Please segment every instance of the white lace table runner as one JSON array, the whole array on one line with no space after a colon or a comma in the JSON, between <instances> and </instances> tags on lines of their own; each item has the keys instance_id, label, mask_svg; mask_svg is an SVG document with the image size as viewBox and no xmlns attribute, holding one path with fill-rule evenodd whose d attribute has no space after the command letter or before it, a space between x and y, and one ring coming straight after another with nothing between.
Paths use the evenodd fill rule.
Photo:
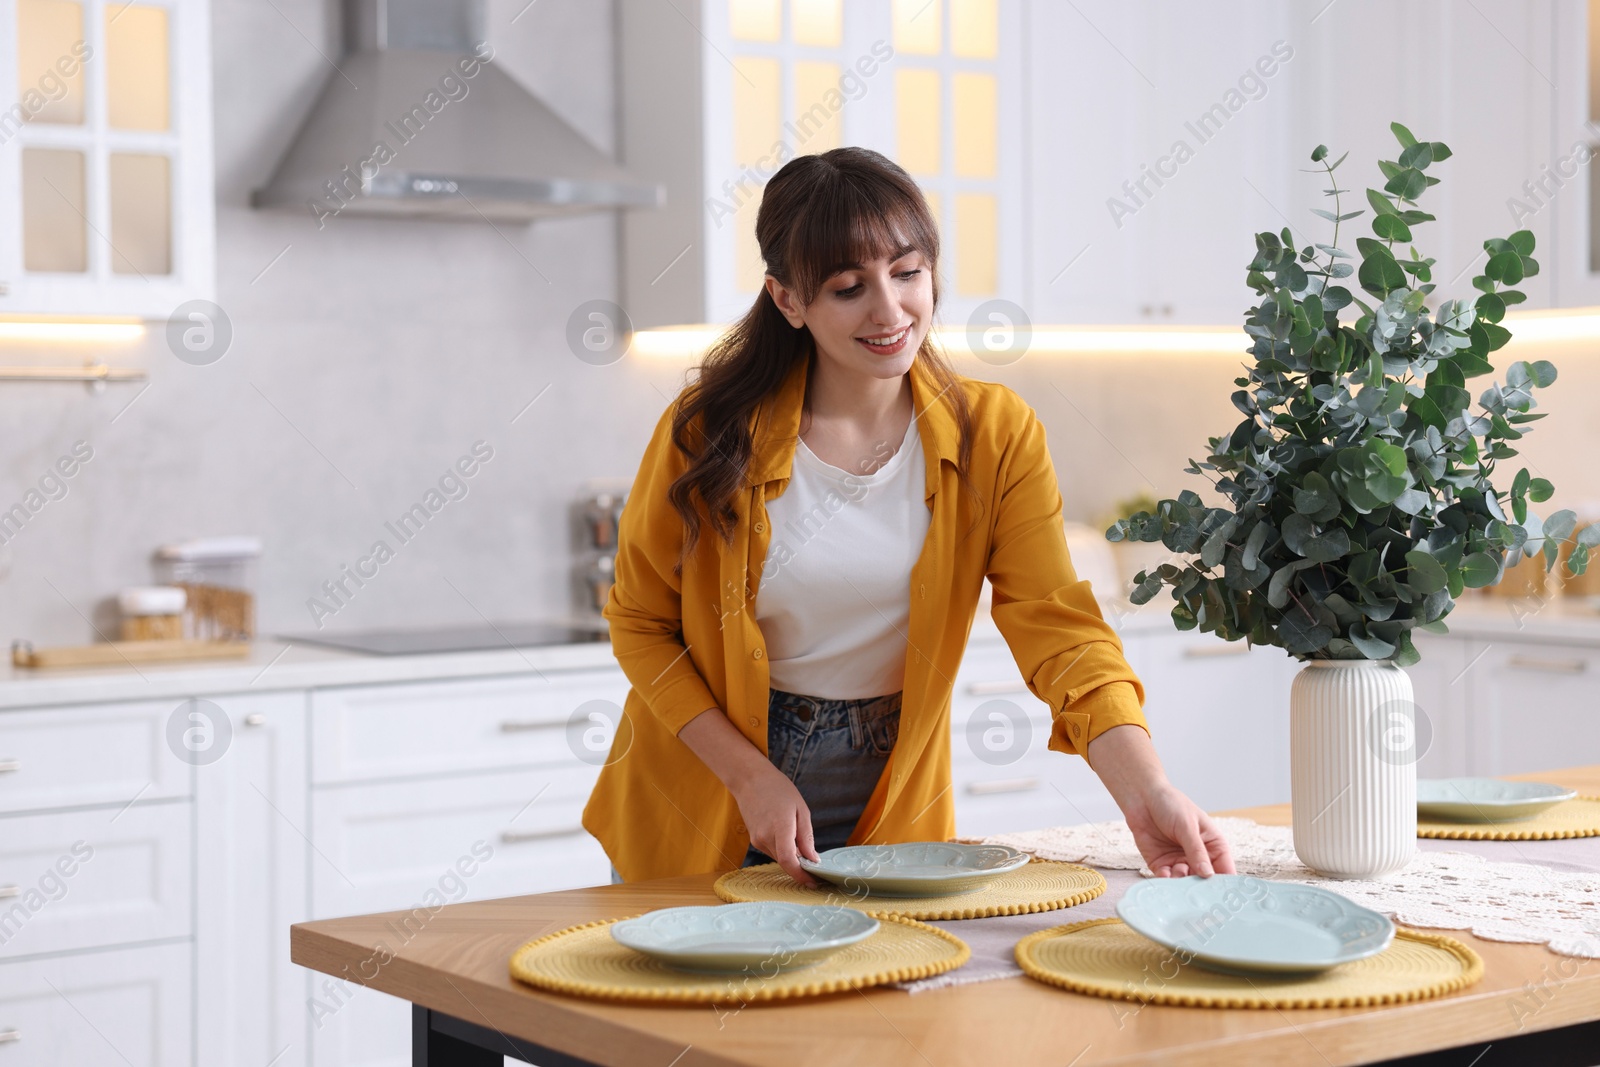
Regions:
<instances>
[{"instance_id":1,"label":"white lace table runner","mask_svg":"<svg viewBox=\"0 0 1600 1067\"><path fill-rule=\"evenodd\" d=\"M1275 881L1320 885L1411 927L1464 930L1486 940L1543 944L1563 955L1600 959L1600 870L1558 870L1537 862L1542 842L1499 842L1527 862L1502 862L1462 850L1420 850L1404 870L1377 880L1348 880L1320 877L1294 855L1291 827L1267 826L1234 816L1215 819L1231 846L1237 872ZM1125 822L1111 821L984 837L984 844L1006 844L1048 859L1081 863L1096 867L1148 871Z\"/></svg>"}]
</instances>

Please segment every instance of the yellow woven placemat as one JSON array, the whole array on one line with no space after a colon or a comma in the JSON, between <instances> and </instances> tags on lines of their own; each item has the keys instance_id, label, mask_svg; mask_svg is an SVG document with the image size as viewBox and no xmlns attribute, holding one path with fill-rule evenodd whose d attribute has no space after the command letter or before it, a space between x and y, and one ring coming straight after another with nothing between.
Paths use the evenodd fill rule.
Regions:
<instances>
[{"instance_id":1,"label":"yellow woven placemat","mask_svg":"<svg viewBox=\"0 0 1600 1067\"><path fill-rule=\"evenodd\" d=\"M1468 946L1448 937L1398 928L1393 943L1381 953L1307 977L1235 976L1209 971L1191 963L1181 966L1179 954L1141 935L1116 918L1102 918L1050 928L1023 937L1015 948L1016 963L1032 978L1080 993L1156 1004L1233 1008L1298 1008L1371 1006L1429 999L1461 989L1478 981L1483 975L1483 960Z\"/></svg>"},{"instance_id":2,"label":"yellow woven placemat","mask_svg":"<svg viewBox=\"0 0 1600 1067\"><path fill-rule=\"evenodd\" d=\"M1069 907L1095 898L1106 890L1106 880L1094 869L1075 864L1034 858L1026 865L996 877L981 888L962 893L910 898L855 892L836 886L805 887L794 881L776 862L740 868L721 875L712 889L723 900L734 902L765 900L852 906L876 916L892 915L921 920L957 919L1040 912Z\"/></svg>"},{"instance_id":3,"label":"yellow woven placemat","mask_svg":"<svg viewBox=\"0 0 1600 1067\"><path fill-rule=\"evenodd\" d=\"M528 942L515 952L510 962L511 977L536 987L566 994L617 1000L692 1003L777 1001L935 976L963 965L972 955L965 942L941 929L897 916L879 916L880 928L870 936L807 966L768 974L772 967L756 967L745 973L708 975L678 970L614 941L608 928L617 920L602 920L574 926Z\"/></svg>"},{"instance_id":4,"label":"yellow woven placemat","mask_svg":"<svg viewBox=\"0 0 1600 1067\"><path fill-rule=\"evenodd\" d=\"M1534 817L1498 823L1472 823L1447 820L1418 818L1418 836L1426 838L1486 840L1545 840L1600 836L1600 796L1581 796L1555 805Z\"/></svg>"}]
</instances>

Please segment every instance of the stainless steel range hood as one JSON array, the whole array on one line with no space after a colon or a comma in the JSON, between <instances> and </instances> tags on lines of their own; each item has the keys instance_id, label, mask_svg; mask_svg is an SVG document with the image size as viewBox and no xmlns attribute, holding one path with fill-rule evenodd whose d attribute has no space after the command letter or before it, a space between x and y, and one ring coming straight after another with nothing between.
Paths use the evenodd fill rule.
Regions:
<instances>
[{"instance_id":1,"label":"stainless steel range hood","mask_svg":"<svg viewBox=\"0 0 1600 1067\"><path fill-rule=\"evenodd\" d=\"M485 42L483 0L343 0L345 52L269 182L252 194L253 206L308 211L323 226L336 215L379 215L526 222L543 217L622 207L654 207L664 202L664 187L636 178L610 159L495 65L493 49Z\"/></svg>"}]
</instances>

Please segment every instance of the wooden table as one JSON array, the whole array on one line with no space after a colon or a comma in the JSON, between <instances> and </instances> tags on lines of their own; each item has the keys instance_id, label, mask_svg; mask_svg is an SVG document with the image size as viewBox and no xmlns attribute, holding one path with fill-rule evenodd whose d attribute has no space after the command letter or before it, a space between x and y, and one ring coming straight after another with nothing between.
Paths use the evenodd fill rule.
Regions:
<instances>
[{"instance_id":1,"label":"wooden table","mask_svg":"<svg viewBox=\"0 0 1600 1067\"><path fill-rule=\"evenodd\" d=\"M890 987L855 991L790 1004L713 1007L615 1004L535 991L511 980L507 960L527 940L580 922L628 916L660 907L717 903L711 873L443 907L381 968L371 962L380 943L393 951L401 912L302 923L291 928L293 962L365 985L413 1002L413 1064L429 1067L500 1067L502 1052L547 1067L652 1064L666 1067L814 1063L840 1067L944 1067L948 1065L1168 1065L1233 1067L1242 1063L1341 1065L1377 1062L1482 1067L1500 1064L1581 1067L1600 1063L1600 961L1559 956L1541 945L1492 942L1454 931L1484 958L1487 974L1475 985L1450 996L1414 1004L1360 1009L1226 1010L1155 1006L1075 994L1023 977L910 993ZM1558 782L1600 795L1600 765L1521 777ZM1289 825L1289 807L1284 805L1229 812L1270 824Z\"/></svg>"}]
</instances>

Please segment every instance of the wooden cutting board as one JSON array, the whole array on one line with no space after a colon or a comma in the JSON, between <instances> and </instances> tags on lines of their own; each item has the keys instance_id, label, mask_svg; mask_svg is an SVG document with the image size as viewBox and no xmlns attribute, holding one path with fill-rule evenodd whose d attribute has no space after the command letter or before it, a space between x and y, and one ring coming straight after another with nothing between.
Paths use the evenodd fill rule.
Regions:
<instances>
[{"instance_id":1,"label":"wooden cutting board","mask_svg":"<svg viewBox=\"0 0 1600 1067\"><path fill-rule=\"evenodd\" d=\"M206 659L247 658L252 647L249 641L168 640L120 641L85 645L36 649L27 641L15 641L12 646L12 663L14 667L34 669L104 666L124 666L145 663Z\"/></svg>"}]
</instances>

